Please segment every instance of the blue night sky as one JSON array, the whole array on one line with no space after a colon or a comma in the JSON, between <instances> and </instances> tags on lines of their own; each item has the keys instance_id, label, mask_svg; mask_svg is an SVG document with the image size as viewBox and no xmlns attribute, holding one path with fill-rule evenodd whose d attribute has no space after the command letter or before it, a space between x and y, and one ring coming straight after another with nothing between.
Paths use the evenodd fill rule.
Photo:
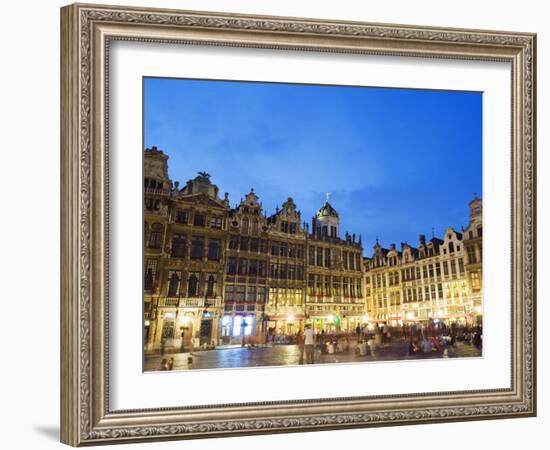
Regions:
<instances>
[{"instance_id":1,"label":"blue night sky","mask_svg":"<svg viewBox=\"0 0 550 450\"><path fill-rule=\"evenodd\" d=\"M253 187L269 215L289 197L293 198L302 214L302 220L308 222L325 200L325 192L330 192L330 202L340 214L342 237L346 231L362 235L366 255L370 256L377 236L383 246L406 241L416 246L419 234L442 236L447 225L459 230L468 223L468 203L475 193L482 196L482 93L401 89L144 78L144 146L149 147L155 145L169 155L169 176L183 185L199 171L208 171L222 193L228 192L232 207Z\"/></svg>"}]
</instances>

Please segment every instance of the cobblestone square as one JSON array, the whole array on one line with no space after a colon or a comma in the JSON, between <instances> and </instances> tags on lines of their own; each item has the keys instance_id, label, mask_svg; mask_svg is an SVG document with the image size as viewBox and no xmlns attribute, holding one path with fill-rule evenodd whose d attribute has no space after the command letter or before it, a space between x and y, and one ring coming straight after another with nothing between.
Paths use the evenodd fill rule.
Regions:
<instances>
[{"instance_id":1,"label":"cobblestone square","mask_svg":"<svg viewBox=\"0 0 550 450\"><path fill-rule=\"evenodd\" d=\"M292 366L299 365L300 351L298 345L278 345L262 347L231 347L193 352L175 353L168 353L162 356L158 353L149 353L144 356L144 371L150 371L161 370L161 362L163 358L174 358L173 370L189 370L188 357L192 358L192 369L219 369L276 366ZM454 346L447 346L444 350L427 354L423 353L409 355L406 341L376 348L372 354L365 356L356 355L353 344L347 352L332 354L322 354L316 348L315 355L315 364L351 363L421 359L468 357L478 357L482 354L481 350L473 345L459 342Z\"/></svg>"}]
</instances>

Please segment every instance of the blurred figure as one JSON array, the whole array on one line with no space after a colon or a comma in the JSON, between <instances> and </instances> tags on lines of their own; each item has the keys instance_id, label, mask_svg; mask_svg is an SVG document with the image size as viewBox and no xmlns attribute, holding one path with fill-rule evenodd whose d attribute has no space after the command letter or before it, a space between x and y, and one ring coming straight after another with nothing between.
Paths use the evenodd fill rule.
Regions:
<instances>
[{"instance_id":1,"label":"blurred figure","mask_svg":"<svg viewBox=\"0 0 550 450\"><path fill-rule=\"evenodd\" d=\"M366 356L367 354L367 345L365 341L363 340L361 340L359 344L359 355L362 356Z\"/></svg>"},{"instance_id":2,"label":"blurred figure","mask_svg":"<svg viewBox=\"0 0 550 450\"><path fill-rule=\"evenodd\" d=\"M472 344L476 346L479 350L482 346L482 338L480 333L479 332L475 332L472 339Z\"/></svg>"},{"instance_id":3,"label":"blurred figure","mask_svg":"<svg viewBox=\"0 0 550 450\"><path fill-rule=\"evenodd\" d=\"M306 359L306 364L314 364L314 350L315 338L314 331L308 323L304 332L304 344Z\"/></svg>"},{"instance_id":4,"label":"blurred figure","mask_svg":"<svg viewBox=\"0 0 550 450\"><path fill-rule=\"evenodd\" d=\"M375 355L376 342L375 340L372 336L368 339L367 344L371 353L374 357Z\"/></svg>"},{"instance_id":5,"label":"blurred figure","mask_svg":"<svg viewBox=\"0 0 550 450\"><path fill-rule=\"evenodd\" d=\"M161 361L160 368L160 370L164 371L166 370L170 370L169 362L167 358L163 358Z\"/></svg>"},{"instance_id":6,"label":"blurred figure","mask_svg":"<svg viewBox=\"0 0 550 450\"><path fill-rule=\"evenodd\" d=\"M299 350L299 363L300 365L304 364L305 341L304 335L300 332L299 331L296 337L296 342L298 346Z\"/></svg>"},{"instance_id":7,"label":"blurred figure","mask_svg":"<svg viewBox=\"0 0 550 450\"><path fill-rule=\"evenodd\" d=\"M426 339L423 340L422 345L422 352L425 353L431 353L433 348L431 340L426 338Z\"/></svg>"},{"instance_id":8,"label":"blurred figure","mask_svg":"<svg viewBox=\"0 0 550 450\"><path fill-rule=\"evenodd\" d=\"M411 355L418 353L419 349L415 342L414 342L412 338L409 340L408 349L408 354Z\"/></svg>"}]
</instances>

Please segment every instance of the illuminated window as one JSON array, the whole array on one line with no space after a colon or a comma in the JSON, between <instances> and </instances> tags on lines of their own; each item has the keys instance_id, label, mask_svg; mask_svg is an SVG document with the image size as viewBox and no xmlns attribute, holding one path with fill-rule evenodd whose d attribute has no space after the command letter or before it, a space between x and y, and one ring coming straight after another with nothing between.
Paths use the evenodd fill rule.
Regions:
<instances>
[{"instance_id":1,"label":"illuminated window","mask_svg":"<svg viewBox=\"0 0 550 450\"><path fill-rule=\"evenodd\" d=\"M479 272L472 272L471 275L472 292L479 292L481 288L481 281L480 277Z\"/></svg>"},{"instance_id":2,"label":"illuminated window","mask_svg":"<svg viewBox=\"0 0 550 450\"><path fill-rule=\"evenodd\" d=\"M222 319L222 337L225 337L230 336L231 322L231 316L224 316Z\"/></svg>"},{"instance_id":3,"label":"illuminated window","mask_svg":"<svg viewBox=\"0 0 550 450\"><path fill-rule=\"evenodd\" d=\"M244 329L244 336L248 336L252 334L254 327L254 316L235 316L233 322L233 336L241 336L242 329Z\"/></svg>"}]
</instances>

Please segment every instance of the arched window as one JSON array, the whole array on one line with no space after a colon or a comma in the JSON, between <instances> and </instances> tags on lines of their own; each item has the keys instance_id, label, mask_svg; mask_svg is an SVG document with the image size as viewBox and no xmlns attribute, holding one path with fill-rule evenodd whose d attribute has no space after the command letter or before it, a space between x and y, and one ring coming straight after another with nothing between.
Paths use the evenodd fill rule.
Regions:
<instances>
[{"instance_id":1,"label":"arched window","mask_svg":"<svg viewBox=\"0 0 550 450\"><path fill-rule=\"evenodd\" d=\"M207 285L206 296L209 297L214 297L214 293L215 279L214 275L210 275L208 278Z\"/></svg>"},{"instance_id":2,"label":"arched window","mask_svg":"<svg viewBox=\"0 0 550 450\"><path fill-rule=\"evenodd\" d=\"M198 279L196 275L195 274L191 274L189 278L188 285L188 297L196 297L198 294Z\"/></svg>"},{"instance_id":3,"label":"arched window","mask_svg":"<svg viewBox=\"0 0 550 450\"><path fill-rule=\"evenodd\" d=\"M152 248L160 248L162 244L163 233L164 231L164 227L162 224L158 223L154 223L152 226L149 242L149 246Z\"/></svg>"},{"instance_id":4,"label":"arched window","mask_svg":"<svg viewBox=\"0 0 550 450\"><path fill-rule=\"evenodd\" d=\"M258 234L258 220L256 219L254 219L252 225L252 232L254 235Z\"/></svg>"},{"instance_id":5,"label":"arched window","mask_svg":"<svg viewBox=\"0 0 550 450\"><path fill-rule=\"evenodd\" d=\"M151 290L153 287L153 282L154 278L153 277L153 270L150 268L148 268L145 275L144 284L144 289L147 290Z\"/></svg>"},{"instance_id":6,"label":"arched window","mask_svg":"<svg viewBox=\"0 0 550 450\"><path fill-rule=\"evenodd\" d=\"M249 219L246 217L244 217L242 221L242 230L243 234L248 234L249 230Z\"/></svg>"},{"instance_id":7,"label":"arched window","mask_svg":"<svg viewBox=\"0 0 550 450\"><path fill-rule=\"evenodd\" d=\"M168 296L170 297L174 297L178 295L179 281L179 277L176 272L173 272L169 280L168 292Z\"/></svg>"},{"instance_id":8,"label":"arched window","mask_svg":"<svg viewBox=\"0 0 550 450\"><path fill-rule=\"evenodd\" d=\"M449 244L449 253L454 253L455 249L454 248L454 244L455 243L451 242Z\"/></svg>"}]
</instances>

